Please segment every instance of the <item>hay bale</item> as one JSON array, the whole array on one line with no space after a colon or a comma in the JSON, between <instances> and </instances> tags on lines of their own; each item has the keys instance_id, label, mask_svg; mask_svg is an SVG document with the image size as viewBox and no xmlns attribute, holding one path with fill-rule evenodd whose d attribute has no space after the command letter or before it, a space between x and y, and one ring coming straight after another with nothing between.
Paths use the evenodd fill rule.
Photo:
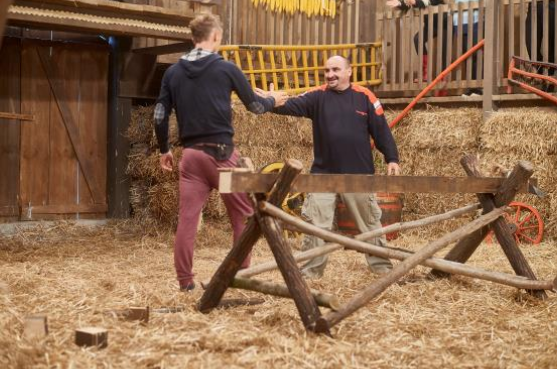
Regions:
<instances>
[{"instance_id":1,"label":"hay bale","mask_svg":"<svg viewBox=\"0 0 557 369\"><path fill-rule=\"evenodd\" d=\"M502 171L511 170L519 160L528 160L534 165L534 176L538 179L539 187L549 194L545 198L539 199L531 195L518 195L516 200L524 202L533 206L541 213L545 224L545 237L553 238L557 237L557 220L555 214L557 199L557 113L550 109L535 109L504 109L492 116L480 128L479 136L482 167L485 172L494 175L500 175Z\"/></svg>"},{"instance_id":2,"label":"hay bale","mask_svg":"<svg viewBox=\"0 0 557 369\"><path fill-rule=\"evenodd\" d=\"M178 208L179 204L178 189L178 181L167 181L169 182L157 183L150 187L148 191L148 208L151 216L160 223L168 226L174 228L176 227L178 219Z\"/></svg>"}]
</instances>

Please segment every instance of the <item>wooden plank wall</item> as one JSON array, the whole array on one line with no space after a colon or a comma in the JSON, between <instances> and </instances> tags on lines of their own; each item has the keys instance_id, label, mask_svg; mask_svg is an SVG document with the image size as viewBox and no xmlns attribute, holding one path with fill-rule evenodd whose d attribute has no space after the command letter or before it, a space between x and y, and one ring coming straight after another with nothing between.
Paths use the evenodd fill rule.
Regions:
<instances>
[{"instance_id":1,"label":"wooden plank wall","mask_svg":"<svg viewBox=\"0 0 557 369\"><path fill-rule=\"evenodd\" d=\"M15 220L19 215L18 204L19 182L19 148L20 124L33 124L30 122L21 122L17 120L0 119L0 171L1 175L0 184L0 218L4 220ZM0 112L20 113L20 44L19 40L13 39L5 39L0 50Z\"/></svg>"},{"instance_id":2,"label":"wooden plank wall","mask_svg":"<svg viewBox=\"0 0 557 369\"><path fill-rule=\"evenodd\" d=\"M226 0L221 9L221 16L228 26L226 43L230 44L251 45L281 45L285 44L302 45L331 44L370 42L375 41L375 29L373 22L376 6L376 1L358 0L348 0L339 2L335 19L323 16L309 17L302 13L289 14L272 12L262 5L254 6L251 0Z\"/></svg>"}]
</instances>

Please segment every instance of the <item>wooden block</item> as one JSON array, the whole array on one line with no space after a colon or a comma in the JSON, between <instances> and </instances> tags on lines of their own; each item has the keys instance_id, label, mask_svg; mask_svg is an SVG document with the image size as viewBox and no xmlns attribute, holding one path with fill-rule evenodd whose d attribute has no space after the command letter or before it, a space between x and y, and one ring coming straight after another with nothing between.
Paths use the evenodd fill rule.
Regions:
<instances>
[{"instance_id":1,"label":"wooden block","mask_svg":"<svg viewBox=\"0 0 557 369\"><path fill-rule=\"evenodd\" d=\"M95 346L99 348L103 348L107 347L108 343L108 334L107 330L103 328L91 327L86 327L84 328L76 329L75 340L76 345L80 346L85 347Z\"/></svg>"},{"instance_id":2,"label":"wooden block","mask_svg":"<svg viewBox=\"0 0 557 369\"><path fill-rule=\"evenodd\" d=\"M149 321L149 307L132 307L127 310L127 315L126 313L125 319L129 321L139 321L143 324L147 324Z\"/></svg>"},{"instance_id":3,"label":"wooden block","mask_svg":"<svg viewBox=\"0 0 557 369\"><path fill-rule=\"evenodd\" d=\"M45 337L48 333L47 316L45 315L32 315L34 316L29 316L25 318L24 333L24 338L38 338L40 339Z\"/></svg>"}]
</instances>

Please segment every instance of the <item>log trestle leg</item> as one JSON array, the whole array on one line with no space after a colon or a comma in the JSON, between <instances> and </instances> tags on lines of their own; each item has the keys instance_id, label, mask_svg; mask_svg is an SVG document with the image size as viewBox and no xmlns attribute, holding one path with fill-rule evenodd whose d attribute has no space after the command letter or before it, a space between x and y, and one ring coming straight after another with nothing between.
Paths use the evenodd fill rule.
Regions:
<instances>
[{"instance_id":1,"label":"log trestle leg","mask_svg":"<svg viewBox=\"0 0 557 369\"><path fill-rule=\"evenodd\" d=\"M487 194L476 194L483 208L483 214L487 213L496 207L507 205L513 200L520 187L525 185L533 173L533 167L531 163L524 161L520 161L503 183L495 195ZM538 280L518 246L505 219L502 217L492 223L491 228L493 229L497 239L516 274L534 280ZM470 258L489 231L489 227L484 227L458 242L455 246L445 257L446 260L464 263ZM461 163L468 176L479 177L483 176L478 167L478 161L476 156L468 155L461 159ZM546 292L542 290L528 290L529 293L538 298L543 299L547 298ZM446 277L450 274L437 270L432 270L431 275L438 277Z\"/></svg>"},{"instance_id":2,"label":"log trestle leg","mask_svg":"<svg viewBox=\"0 0 557 369\"><path fill-rule=\"evenodd\" d=\"M267 240L287 285L290 293L294 300L306 329L312 328L321 314L308 286L303 279L292 254L282 235L282 231L276 220L269 216L261 214L256 205L255 214L250 219L248 225L238 241L229 253L212 278L198 305L198 309L202 312L208 312L217 306L225 292L232 283L243 261L247 256L263 232ZM294 160L287 160L274 185L268 195L268 201L273 204L279 206L289 192L292 184L303 168L301 162ZM258 196L262 201L262 196Z\"/></svg>"},{"instance_id":3,"label":"log trestle leg","mask_svg":"<svg viewBox=\"0 0 557 369\"><path fill-rule=\"evenodd\" d=\"M331 327L358 310L399 280L411 270L424 261L449 244L456 241L482 227L492 222L504 213L504 209L495 209L489 213L482 216L454 231L445 235L421 249L394 267L392 271L377 280L359 293L337 311L328 314L317 321L315 331L319 333L329 331Z\"/></svg>"}]
</instances>

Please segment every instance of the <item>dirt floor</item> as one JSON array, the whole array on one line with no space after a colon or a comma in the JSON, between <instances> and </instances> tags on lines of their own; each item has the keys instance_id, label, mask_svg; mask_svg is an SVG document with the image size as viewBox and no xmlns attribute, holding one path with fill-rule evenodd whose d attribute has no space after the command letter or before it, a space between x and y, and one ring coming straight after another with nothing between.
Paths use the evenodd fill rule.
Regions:
<instances>
[{"instance_id":1,"label":"dirt floor","mask_svg":"<svg viewBox=\"0 0 557 369\"><path fill-rule=\"evenodd\" d=\"M199 287L191 294L179 293L174 277L171 233L142 228L128 221L91 228L79 227L63 222L18 232L13 236L0 237L0 368L91 368L95 367L266 368L284 367L303 368L549 368L557 366L557 296L551 292L547 301L538 301L512 288L462 277L434 281L426 280L426 268L418 268L367 306L335 327L332 338L305 333L292 301L248 292L230 291L225 297L264 297L264 304L216 310L207 315L195 311L195 304L202 292ZM377 278L367 270L363 256L354 252L340 251L332 255L325 276L320 280L310 282L313 288L336 294L343 301ZM200 235L195 257L197 280L208 279L227 253L231 231L226 224L205 223ZM536 246L522 246L523 251L540 279L553 279L557 273L557 242L547 242ZM153 313L147 326L120 320L109 311L131 306L148 306L152 309L167 307L183 307L184 311L176 313ZM109 330L108 347L103 349L77 347L74 343L74 329L88 326L103 327ZM470 263L494 270L511 272L508 263L497 245L483 244ZM41 340L30 340L22 336L24 317L39 313L48 314L49 335ZM416 249L427 242L423 232L404 235L394 242L395 246ZM272 257L264 241L260 241L254 251L254 264ZM276 272L261 275L257 278L279 282L282 277Z\"/></svg>"}]
</instances>

